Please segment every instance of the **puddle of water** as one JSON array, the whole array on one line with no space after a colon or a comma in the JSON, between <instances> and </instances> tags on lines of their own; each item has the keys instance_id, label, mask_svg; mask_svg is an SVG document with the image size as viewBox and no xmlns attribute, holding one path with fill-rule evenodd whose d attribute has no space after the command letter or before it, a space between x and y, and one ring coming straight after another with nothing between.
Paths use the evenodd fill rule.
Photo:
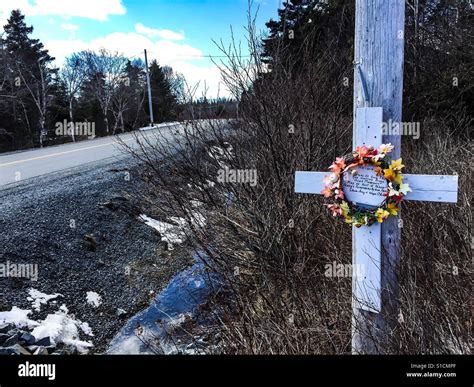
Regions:
<instances>
[{"instance_id":1,"label":"puddle of water","mask_svg":"<svg viewBox=\"0 0 474 387\"><path fill-rule=\"evenodd\" d=\"M178 326L186 319L194 315L199 305L205 303L211 293L215 291L217 280L216 276L207 270L203 261L207 257L199 251L193 258L195 262L193 266L175 275L164 290L160 293L149 307L131 318L109 344L106 354L143 354L174 353L178 350L176 346L170 342L167 332L171 328ZM142 333L137 335L137 327Z\"/></svg>"}]
</instances>

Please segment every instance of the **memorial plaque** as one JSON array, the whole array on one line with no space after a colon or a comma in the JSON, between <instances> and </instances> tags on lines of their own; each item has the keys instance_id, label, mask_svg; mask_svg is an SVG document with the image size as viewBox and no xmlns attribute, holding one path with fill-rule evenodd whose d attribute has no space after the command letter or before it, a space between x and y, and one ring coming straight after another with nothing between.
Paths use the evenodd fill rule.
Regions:
<instances>
[{"instance_id":1,"label":"memorial plaque","mask_svg":"<svg viewBox=\"0 0 474 387\"><path fill-rule=\"evenodd\" d=\"M385 199L384 193L387 191L388 184L386 180L383 176L377 176L375 172L375 167L371 166L359 166L361 167L356 167L343 174L343 189L346 201L369 206L379 206ZM350 173L355 170L355 173Z\"/></svg>"}]
</instances>

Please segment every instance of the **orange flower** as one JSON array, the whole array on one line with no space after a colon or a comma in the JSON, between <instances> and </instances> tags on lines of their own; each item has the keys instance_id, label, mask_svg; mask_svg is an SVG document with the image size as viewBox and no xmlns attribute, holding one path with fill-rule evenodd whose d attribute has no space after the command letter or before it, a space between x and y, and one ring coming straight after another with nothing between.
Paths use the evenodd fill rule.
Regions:
<instances>
[{"instance_id":1,"label":"orange flower","mask_svg":"<svg viewBox=\"0 0 474 387\"><path fill-rule=\"evenodd\" d=\"M368 147L364 145L365 146L360 146L356 148L355 152L358 154L360 159L361 159L372 156L372 155L376 154L373 147Z\"/></svg>"},{"instance_id":2,"label":"orange flower","mask_svg":"<svg viewBox=\"0 0 474 387\"><path fill-rule=\"evenodd\" d=\"M328 198L332 196L333 196L333 192L329 187L325 187L321 192L324 196L324 197Z\"/></svg>"},{"instance_id":3,"label":"orange flower","mask_svg":"<svg viewBox=\"0 0 474 387\"><path fill-rule=\"evenodd\" d=\"M337 157L335 162L329 167L330 170L335 173L338 174L345 168L345 162L344 158L338 157Z\"/></svg>"}]
</instances>

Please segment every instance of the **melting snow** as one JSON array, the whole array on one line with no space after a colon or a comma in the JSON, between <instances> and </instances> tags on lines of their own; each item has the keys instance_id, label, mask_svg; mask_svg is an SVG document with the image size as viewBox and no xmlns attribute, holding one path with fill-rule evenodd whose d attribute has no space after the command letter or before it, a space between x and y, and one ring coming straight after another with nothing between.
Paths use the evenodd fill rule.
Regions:
<instances>
[{"instance_id":1,"label":"melting snow","mask_svg":"<svg viewBox=\"0 0 474 387\"><path fill-rule=\"evenodd\" d=\"M170 217L169 220L177 224L176 225L151 218L143 214L138 217L146 224L159 232L161 237L161 240L167 242L169 251L173 249L173 244L182 244L186 238L187 223L184 218L176 217ZM206 224L206 220L203 215L196 211L190 211L190 220L192 224L198 227L204 227ZM190 202L195 208L197 203Z\"/></svg>"},{"instance_id":2,"label":"melting snow","mask_svg":"<svg viewBox=\"0 0 474 387\"><path fill-rule=\"evenodd\" d=\"M25 328L23 327L31 328L37 326L38 324L37 322L28 318L28 315L32 312L29 310L24 310L17 307L13 306L11 310L4 312L0 312L0 323L10 323L20 328Z\"/></svg>"},{"instance_id":3,"label":"melting snow","mask_svg":"<svg viewBox=\"0 0 474 387\"><path fill-rule=\"evenodd\" d=\"M175 217L171 217L170 219L178 224L178 226L168 223L156 220L147 216L142 214L139 218L145 222L149 226L153 228L159 232L162 240L168 243L168 248L171 249L173 244L181 244L185 239L186 235L183 229L186 223L184 219Z\"/></svg>"},{"instance_id":4,"label":"melting snow","mask_svg":"<svg viewBox=\"0 0 474 387\"><path fill-rule=\"evenodd\" d=\"M62 343L75 346L80 353L86 353L93 345L91 342L80 340L79 335L79 330L88 336L93 336L92 330L88 323L77 320L72 316L68 315L68 308L63 304L54 314L48 314L46 318L42 321L29 320L28 316L33 312L30 310L24 310L14 306L10 311L0 312L0 323L10 323L20 328L26 328L33 329L31 334L38 340L49 336L53 345L57 345L58 343Z\"/></svg>"},{"instance_id":5,"label":"melting snow","mask_svg":"<svg viewBox=\"0 0 474 387\"><path fill-rule=\"evenodd\" d=\"M40 322L38 326L34 328L31 334L38 340L47 337L49 337L53 345L60 343L75 346L80 353L85 353L94 345L90 342L79 340L79 329L85 334L89 336L93 336L92 331L88 324L75 319L62 311L58 311L53 314L49 314L44 321Z\"/></svg>"},{"instance_id":6,"label":"melting snow","mask_svg":"<svg viewBox=\"0 0 474 387\"><path fill-rule=\"evenodd\" d=\"M97 293L96 292L88 291L86 297L87 303L95 308L96 308L101 305L102 301L102 297Z\"/></svg>"},{"instance_id":7,"label":"melting snow","mask_svg":"<svg viewBox=\"0 0 474 387\"><path fill-rule=\"evenodd\" d=\"M28 301L32 302L32 308L36 311L40 311L41 307L42 304L46 304L51 300L53 300L63 295L58 293L50 295L43 293L36 289L32 288L28 290L29 296L27 299Z\"/></svg>"}]
</instances>

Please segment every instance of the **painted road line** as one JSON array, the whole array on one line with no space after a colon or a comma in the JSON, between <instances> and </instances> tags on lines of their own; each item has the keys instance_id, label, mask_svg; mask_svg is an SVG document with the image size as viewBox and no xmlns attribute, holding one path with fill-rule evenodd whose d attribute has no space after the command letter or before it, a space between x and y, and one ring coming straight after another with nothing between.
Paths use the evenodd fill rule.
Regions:
<instances>
[{"instance_id":1,"label":"painted road line","mask_svg":"<svg viewBox=\"0 0 474 387\"><path fill-rule=\"evenodd\" d=\"M19 160L2 164L0 164L0 167L3 167L31 161L62 155L91 149L107 146L118 144L121 142L117 141L116 142L112 142L104 144L91 146L87 147L84 147L77 149L50 154L42 156L33 157L33 158ZM135 140L135 137L125 140L120 140L123 142L127 142ZM147 134L146 137L147 137L153 134ZM141 135L144 136L146 135Z\"/></svg>"}]
</instances>

